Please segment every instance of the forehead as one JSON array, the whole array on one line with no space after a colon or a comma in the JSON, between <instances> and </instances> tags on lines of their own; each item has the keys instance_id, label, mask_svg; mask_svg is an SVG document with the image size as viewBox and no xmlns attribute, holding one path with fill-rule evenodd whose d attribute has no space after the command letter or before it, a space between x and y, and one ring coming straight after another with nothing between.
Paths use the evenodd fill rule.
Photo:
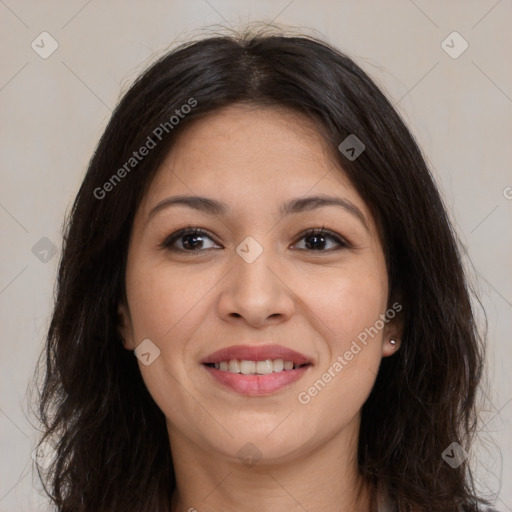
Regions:
<instances>
[{"instance_id":1,"label":"forehead","mask_svg":"<svg viewBox=\"0 0 512 512\"><path fill-rule=\"evenodd\" d=\"M194 121L178 133L169 152L159 168L140 206L137 217L147 218L153 206L172 195L187 195L206 196L221 201L229 206L229 214L241 222L264 216L278 217L280 207L290 199L318 195L327 195L346 199L356 206L363 214L369 227L374 224L370 212L334 157L321 132L321 127L307 115L288 108L237 104L214 111Z\"/></svg>"}]
</instances>

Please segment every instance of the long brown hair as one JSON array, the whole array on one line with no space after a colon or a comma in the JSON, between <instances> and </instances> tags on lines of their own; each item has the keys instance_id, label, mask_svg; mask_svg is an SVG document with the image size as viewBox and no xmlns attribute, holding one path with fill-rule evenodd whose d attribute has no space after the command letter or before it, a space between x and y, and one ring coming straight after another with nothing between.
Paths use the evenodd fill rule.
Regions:
<instances>
[{"instance_id":1,"label":"long brown hair","mask_svg":"<svg viewBox=\"0 0 512 512\"><path fill-rule=\"evenodd\" d=\"M468 462L452 468L441 455L453 442L468 450L476 428L475 394L483 369L483 342L476 325L467 278L464 271L458 241L432 177L417 144L390 102L361 68L335 48L313 37L247 32L231 35L221 35L183 44L154 63L138 79L119 102L93 156L66 223L55 305L45 349L46 370L38 409L45 429L42 441L55 445L55 460L48 473L40 472L47 491L60 512L151 512L167 510L175 482L165 418L146 389L133 354L122 348L117 329L117 306L124 296L125 263L134 214L142 197L177 134L191 122L216 109L239 102L290 107L316 120L337 161L370 209L380 227L389 278L389 304L401 300L404 330L399 352L382 361L375 386L363 407L358 452L359 470L371 486L383 488L398 510L475 511L482 500L476 496ZM338 145L353 133L365 146L364 152L352 161L338 150ZM126 163L151 136L156 143L149 153L128 170ZM192 98L197 103L174 125L169 119ZM166 128L158 140L153 131L167 122Z\"/></svg>"}]
</instances>

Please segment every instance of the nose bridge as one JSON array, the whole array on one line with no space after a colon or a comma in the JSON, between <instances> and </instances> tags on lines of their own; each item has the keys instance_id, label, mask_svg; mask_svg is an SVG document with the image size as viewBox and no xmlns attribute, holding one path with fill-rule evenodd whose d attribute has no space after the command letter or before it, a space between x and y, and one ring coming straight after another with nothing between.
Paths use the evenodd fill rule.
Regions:
<instances>
[{"instance_id":1,"label":"nose bridge","mask_svg":"<svg viewBox=\"0 0 512 512\"><path fill-rule=\"evenodd\" d=\"M248 236L236 247L235 251L239 259L235 259L235 265L236 283L241 292L249 292L249 295L255 296L261 293L269 294L274 292L276 287L275 281L276 277L269 267L276 262L276 257L273 253L271 245L268 237L259 236L260 243L253 236Z\"/></svg>"},{"instance_id":2,"label":"nose bridge","mask_svg":"<svg viewBox=\"0 0 512 512\"><path fill-rule=\"evenodd\" d=\"M265 247L252 236L248 236L236 247L233 262L234 267L223 291L220 303L221 315L241 316L250 322L259 323L271 316L281 315L288 316L292 313L293 300L290 291L281 280L277 271L279 264L267 237Z\"/></svg>"}]
</instances>

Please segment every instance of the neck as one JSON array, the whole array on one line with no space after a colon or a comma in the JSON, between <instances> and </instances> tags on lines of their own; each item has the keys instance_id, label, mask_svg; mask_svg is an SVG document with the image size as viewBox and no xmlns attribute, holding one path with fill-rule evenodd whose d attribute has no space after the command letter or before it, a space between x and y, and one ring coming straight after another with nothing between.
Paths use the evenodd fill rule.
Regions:
<instances>
[{"instance_id":1,"label":"neck","mask_svg":"<svg viewBox=\"0 0 512 512\"><path fill-rule=\"evenodd\" d=\"M358 416L353 423L321 445L316 447L300 457L290 458L285 462L264 462L264 457L255 465L248 467L235 458L227 458L216 452L208 452L201 450L187 438L169 427L169 432L177 485L173 496L171 512L240 512L269 512L279 510L294 512L335 510L339 512L370 512L369 489L358 472L357 463L357 440L359 421Z\"/></svg>"}]
</instances>

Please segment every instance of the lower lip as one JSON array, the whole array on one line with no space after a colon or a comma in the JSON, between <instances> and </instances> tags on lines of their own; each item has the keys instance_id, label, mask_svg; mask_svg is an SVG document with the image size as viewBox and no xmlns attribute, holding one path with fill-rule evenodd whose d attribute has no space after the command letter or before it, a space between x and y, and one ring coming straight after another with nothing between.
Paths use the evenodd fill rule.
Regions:
<instances>
[{"instance_id":1,"label":"lower lip","mask_svg":"<svg viewBox=\"0 0 512 512\"><path fill-rule=\"evenodd\" d=\"M226 371L222 371L209 366L203 365L213 378L222 385L242 395L266 395L274 393L288 386L301 378L311 365L292 370L286 370L265 375L247 375Z\"/></svg>"}]
</instances>

